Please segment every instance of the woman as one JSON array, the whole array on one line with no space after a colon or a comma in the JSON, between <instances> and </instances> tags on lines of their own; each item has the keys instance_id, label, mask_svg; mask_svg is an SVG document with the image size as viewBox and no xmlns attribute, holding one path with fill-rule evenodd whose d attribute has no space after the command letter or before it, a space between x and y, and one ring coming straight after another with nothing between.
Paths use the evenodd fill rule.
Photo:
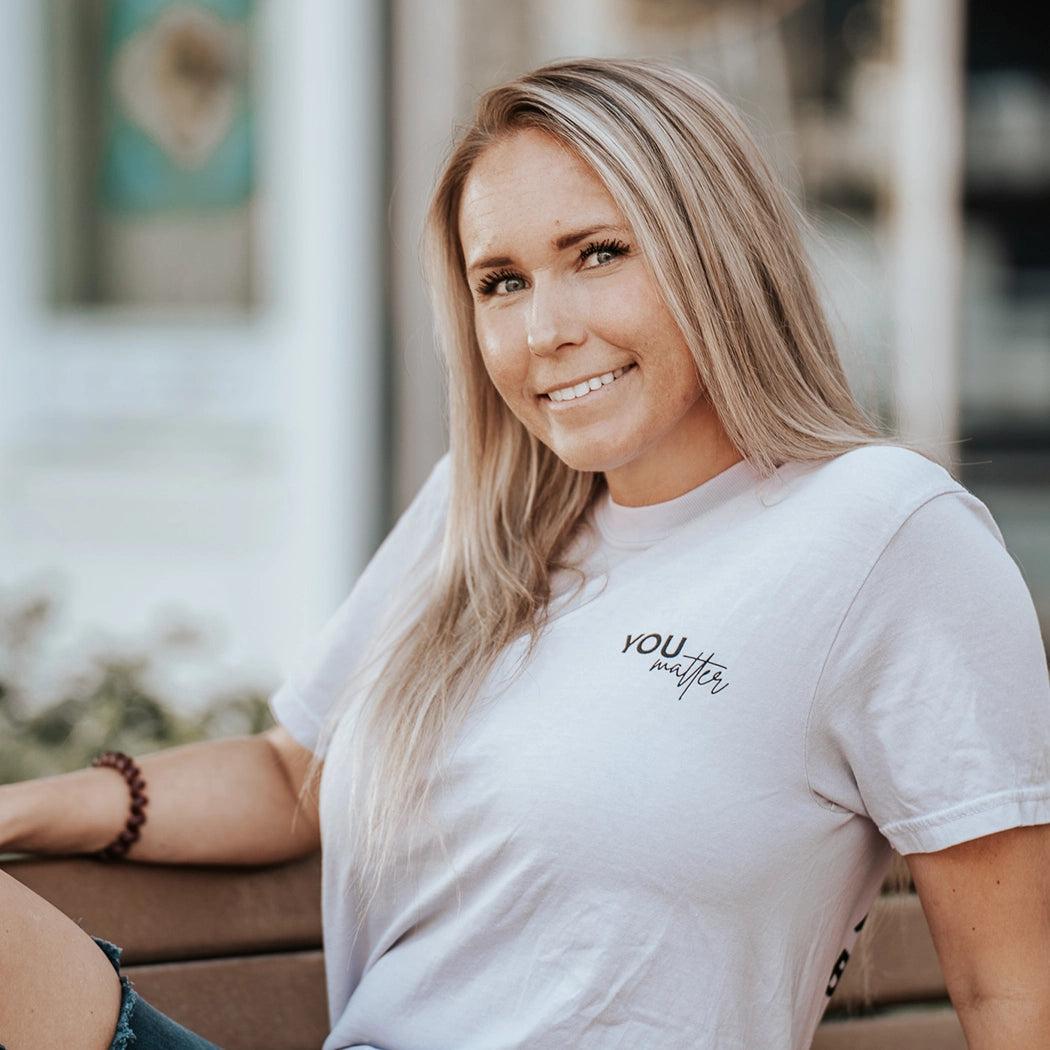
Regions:
<instances>
[{"instance_id":1,"label":"woman","mask_svg":"<svg viewBox=\"0 0 1050 1050\"><path fill-rule=\"evenodd\" d=\"M896 848L907 855L972 1049L1045 1046L1050 1026L1050 718L1046 670L1030 600L983 507L933 464L881 441L852 401L824 323L787 204L741 123L713 93L684 73L636 61L557 63L487 94L444 171L428 217L427 260L450 371L451 449L301 667L272 702L281 727L256 740L219 742L143 760L150 815L130 855L149 860L262 861L298 855L324 837L326 958L333 1032L325 1047L807 1048L839 958L850 945ZM105 1050L123 1008L113 972L94 944L8 881L0 884L0 912L20 959L0 958L5 986L21 993L0 1008L0 1032L12 1049L60 1045ZM110 771L92 771L0 791L0 844L41 851L102 849L119 823L126 786ZM117 1043L137 1024L166 1023L125 999ZM314 753L325 757L318 802L309 787ZM86 800L83 812L68 813L70 790Z\"/></svg>"}]
</instances>

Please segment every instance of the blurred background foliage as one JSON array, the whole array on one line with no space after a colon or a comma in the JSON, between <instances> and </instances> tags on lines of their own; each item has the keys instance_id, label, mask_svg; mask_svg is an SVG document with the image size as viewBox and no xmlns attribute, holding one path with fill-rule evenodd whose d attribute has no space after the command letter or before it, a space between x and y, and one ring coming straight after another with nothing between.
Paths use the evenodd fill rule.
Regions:
<instances>
[{"instance_id":1,"label":"blurred background foliage","mask_svg":"<svg viewBox=\"0 0 1050 1050\"><path fill-rule=\"evenodd\" d=\"M151 647L110 645L85 655L70 654L67 663L44 684L34 675L58 628L59 612L56 598L38 594L0 601L0 783L63 772L88 765L96 755L105 750L122 750L135 755L208 738L258 732L272 724L265 693L248 686L227 690L218 695L201 697L190 710L182 703L175 709L158 684L161 669L189 658L207 642L199 632L183 627L169 631Z\"/></svg>"}]
</instances>

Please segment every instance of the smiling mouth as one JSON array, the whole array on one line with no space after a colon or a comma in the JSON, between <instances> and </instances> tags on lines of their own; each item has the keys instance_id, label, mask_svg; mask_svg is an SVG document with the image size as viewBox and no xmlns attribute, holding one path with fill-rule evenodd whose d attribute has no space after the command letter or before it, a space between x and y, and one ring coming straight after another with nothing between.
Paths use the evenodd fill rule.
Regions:
<instances>
[{"instance_id":1,"label":"smiling mouth","mask_svg":"<svg viewBox=\"0 0 1050 1050\"><path fill-rule=\"evenodd\" d=\"M573 400L585 397L592 392L610 384L618 379L635 365L631 364L596 376L567 387L550 391L545 396L550 400L556 402Z\"/></svg>"}]
</instances>

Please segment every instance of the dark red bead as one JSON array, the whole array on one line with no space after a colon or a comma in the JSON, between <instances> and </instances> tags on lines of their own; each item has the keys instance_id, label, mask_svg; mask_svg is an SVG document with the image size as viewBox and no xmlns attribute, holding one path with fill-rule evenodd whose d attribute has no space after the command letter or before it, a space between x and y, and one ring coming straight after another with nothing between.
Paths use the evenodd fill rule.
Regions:
<instances>
[{"instance_id":1,"label":"dark red bead","mask_svg":"<svg viewBox=\"0 0 1050 1050\"><path fill-rule=\"evenodd\" d=\"M128 850L140 837L140 829L146 819L143 807L149 802L145 792L146 785L140 769L130 757L120 752L106 752L99 756L92 765L99 767L113 768L120 773L128 785L131 797L130 806L130 813L123 830L113 842L95 855L106 860L118 860L125 856Z\"/></svg>"}]
</instances>

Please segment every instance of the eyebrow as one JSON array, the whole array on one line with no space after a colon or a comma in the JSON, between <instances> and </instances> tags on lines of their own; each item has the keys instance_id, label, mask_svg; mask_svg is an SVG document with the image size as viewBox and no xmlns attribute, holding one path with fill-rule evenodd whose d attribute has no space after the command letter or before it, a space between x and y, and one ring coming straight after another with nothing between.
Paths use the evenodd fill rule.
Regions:
<instances>
[{"instance_id":1,"label":"eyebrow","mask_svg":"<svg viewBox=\"0 0 1050 1050\"><path fill-rule=\"evenodd\" d=\"M595 225L566 233L554 239L551 246L558 252L563 251L578 243L603 232L626 232L624 227L616 223L600 223ZM492 256L467 264L467 273L484 270L505 267L513 264L513 260L508 256Z\"/></svg>"}]
</instances>

